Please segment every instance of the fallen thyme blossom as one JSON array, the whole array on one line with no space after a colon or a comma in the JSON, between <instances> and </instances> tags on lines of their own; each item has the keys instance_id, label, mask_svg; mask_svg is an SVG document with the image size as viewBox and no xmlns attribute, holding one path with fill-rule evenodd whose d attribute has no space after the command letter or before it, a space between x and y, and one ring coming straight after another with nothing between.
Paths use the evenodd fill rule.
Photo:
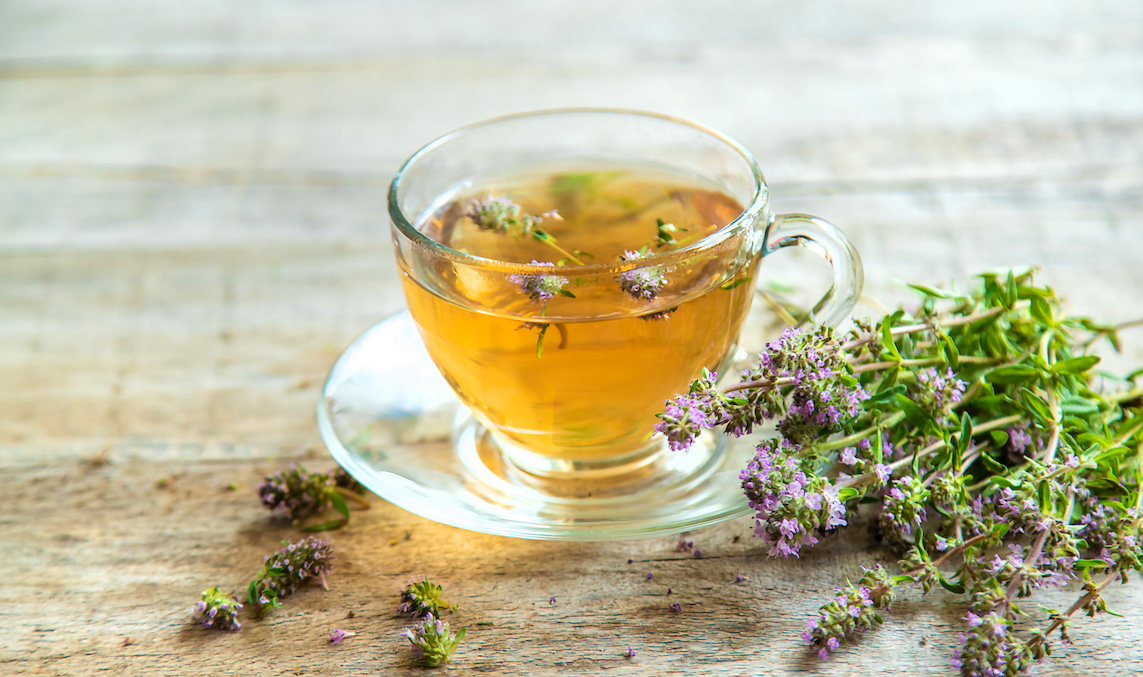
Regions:
<instances>
[{"instance_id":1,"label":"fallen thyme blossom","mask_svg":"<svg viewBox=\"0 0 1143 677\"><path fill-rule=\"evenodd\" d=\"M443 588L438 584L425 580L412 580L401 592L401 601L398 605L397 610L399 614L417 617L423 617L432 614L438 617L441 615L441 610L454 610L455 606L448 603L441 598Z\"/></svg>"},{"instance_id":2,"label":"fallen thyme blossom","mask_svg":"<svg viewBox=\"0 0 1143 677\"><path fill-rule=\"evenodd\" d=\"M327 590L326 577L332 569L333 550L328 541L314 536L309 536L296 543L282 541L284 547L279 551L265 558L262 573L248 585L247 600L259 614L267 606L274 608L281 607L280 599L293 593L298 587L317 580Z\"/></svg>"},{"instance_id":3,"label":"fallen thyme blossom","mask_svg":"<svg viewBox=\"0 0 1143 677\"><path fill-rule=\"evenodd\" d=\"M466 632L466 628L462 628L454 634L450 632L450 627L447 622L436 619L430 612L421 622L411 628L405 628L399 635L406 638L411 642L415 663L427 667L438 667L449 663L452 655Z\"/></svg>"},{"instance_id":4,"label":"fallen thyme blossom","mask_svg":"<svg viewBox=\"0 0 1143 677\"><path fill-rule=\"evenodd\" d=\"M240 630L242 626L238 619L238 612L243 606L232 593L223 593L216 586L203 592L200 600L196 602L192 610L192 617L204 627L222 630Z\"/></svg>"},{"instance_id":5,"label":"fallen thyme blossom","mask_svg":"<svg viewBox=\"0 0 1143 677\"><path fill-rule=\"evenodd\" d=\"M343 470L338 468L330 473L312 472L296 463L289 469L265 477L258 490L262 505L272 511L280 512L296 523L303 519L316 515L332 507L341 515L341 519L303 527L307 531L321 531L339 528L348 522L350 512L345 499L350 499L363 508L369 508L369 503L360 497L366 490Z\"/></svg>"}]
</instances>

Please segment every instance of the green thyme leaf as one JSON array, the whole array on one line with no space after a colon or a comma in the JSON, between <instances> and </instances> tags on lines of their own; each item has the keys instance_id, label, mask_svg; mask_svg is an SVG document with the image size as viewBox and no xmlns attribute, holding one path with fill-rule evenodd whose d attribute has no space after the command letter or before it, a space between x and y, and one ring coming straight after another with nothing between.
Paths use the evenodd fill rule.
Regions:
<instances>
[{"instance_id":1,"label":"green thyme leaf","mask_svg":"<svg viewBox=\"0 0 1143 677\"><path fill-rule=\"evenodd\" d=\"M330 496L330 500L334 509L346 519L348 520L350 516L349 508L344 498L338 492L333 492Z\"/></svg>"},{"instance_id":2,"label":"green thyme leaf","mask_svg":"<svg viewBox=\"0 0 1143 677\"><path fill-rule=\"evenodd\" d=\"M1009 365L1011 366L1002 367L995 369L988 373L987 378L990 382L1000 385L1011 385L1025 383L1036 380L1040 377L1040 371L1034 368L1024 365Z\"/></svg>"},{"instance_id":3,"label":"green thyme leaf","mask_svg":"<svg viewBox=\"0 0 1143 677\"><path fill-rule=\"evenodd\" d=\"M1088 355L1063 360L1056 363L1052 368L1053 373L1058 374L1076 374L1088 371L1100 362L1101 358L1094 355Z\"/></svg>"},{"instance_id":4,"label":"green thyme leaf","mask_svg":"<svg viewBox=\"0 0 1143 677\"><path fill-rule=\"evenodd\" d=\"M970 296L965 295L917 284L908 284L909 287L925 295L933 298L953 300L968 300Z\"/></svg>"}]
</instances>

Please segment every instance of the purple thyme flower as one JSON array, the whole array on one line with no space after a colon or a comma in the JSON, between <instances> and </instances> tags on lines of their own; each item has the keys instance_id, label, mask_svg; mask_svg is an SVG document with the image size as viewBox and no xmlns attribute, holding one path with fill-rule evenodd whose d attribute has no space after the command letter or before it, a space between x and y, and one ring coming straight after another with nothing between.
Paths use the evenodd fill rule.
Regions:
<instances>
[{"instance_id":1,"label":"purple thyme flower","mask_svg":"<svg viewBox=\"0 0 1143 677\"><path fill-rule=\"evenodd\" d=\"M452 655L466 632L466 628L462 628L455 634L451 633L449 623L436 619L430 612L420 623L410 628L406 628L399 634L410 641L416 662L427 667L438 667L449 663Z\"/></svg>"},{"instance_id":2,"label":"purple thyme flower","mask_svg":"<svg viewBox=\"0 0 1143 677\"><path fill-rule=\"evenodd\" d=\"M747 468L740 473L743 490L750 501L750 506L757 511L754 533L771 546L769 552L770 556L797 556L801 547L817 544L817 535L847 524L846 511L833 486L815 472L797 456L801 448L784 439L779 443L769 439L758 445L756 455Z\"/></svg>"},{"instance_id":3,"label":"purple thyme flower","mask_svg":"<svg viewBox=\"0 0 1143 677\"><path fill-rule=\"evenodd\" d=\"M331 496L336 490L337 484L335 479L326 473L308 471L302 466L295 463L289 470L266 476L259 487L259 494L263 505L269 509L283 512L292 520L305 518L321 512L330 507L332 500Z\"/></svg>"},{"instance_id":4,"label":"purple thyme flower","mask_svg":"<svg viewBox=\"0 0 1143 677\"><path fill-rule=\"evenodd\" d=\"M956 373L949 367L944 374L931 367L917 371L916 381L912 390L913 401L931 413L938 419L946 417L951 413L951 408L960 402L966 387L965 382L957 378Z\"/></svg>"},{"instance_id":5,"label":"purple thyme flower","mask_svg":"<svg viewBox=\"0 0 1143 677\"><path fill-rule=\"evenodd\" d=\"M398 614L416 617L423 617L431 613L439 617L442 610L451 610L455 608L441 598L443 590L442 586L424 579L420 580L413 579L401 590L400 601L397 608Z\"/></svg>"},{"instance_id":6,"label":"purple thyme flower","mask_svg":"<svg viewBox=\"0 0 1143 677\"><path fill-rule=\"evenodd\" d=\"M1032 497L1032 485L1022 486L1017 492L1008 487L1004 487L991 497L990 506L992 510L993 519L1010 523L1013 530L1019 532L1034 528L1035 524L1040 521L1042 515L1039 509L1038 501ZM981 508L983 516L984 503Z\"/></svg>"},{"instance_id":7,"label":"purple thyme flower","mask_svg":"<svg viewBox=\"0 0 1143 677\"><path fill-rule=\"evenodd\" d=\"M849 466L855 466L857 463L856 447L844 447L839 454L839 461L843 464Z\"/></svg>"},{"instance_id":8,"label":"purple thyme flower","mask_svg":"<svg viewBox=\"0 0 1143 677\"><path fill-rule=\"evenodd\" d=\"M860 403L870 396L860 385L846 386L842 379L848 359L828 328L812 332L800 329L786 329L779 341L770 343L762 353L757 367L744 373L744 378L760 378L774 381L786 379L792 382L789 405L785 407L786 415L777 425L781 434L797 444L805 444L838 431L846 423L860 412Z\"/></svg>"},{"instance_id":9,"label":"purple thyme flower","mask_svg":"<svg viewBox=\"0 0 1143 677\"><path fill-rule=\"evenodd\" d=\"M195 620L201 623L203 627L212 627L221 630L240 630L242 626L238 619L238 611L242 609L243 605L237 601L233 594L223 593L216 586L202 592L202 597L192 608L192 615Z\"/></svg>"},{"instance_id":10,"label":"purple thyme flower","mask_svg":"<svg viewBox=\"0 0 1143 677\"><path fill-rule=\"evenodd\" d=\"M1112 516L1112 512L1092 497L1086 503L1087 512L1082 515L1080 522L1082 526L1076 536L1087 542L1089 548L1089 552L1098 553L1105 549L1108 539L1110 526L1108 517Z\"/></svg>"},{"instance_id":11,"label":"purple thyme flower","mask_svg":"<svg viewBox=\"0 0 1143 677\"><path fill-rule=\"evenodd\" d=\"M557 599L555 596L551 596L549 600L549 604L555 604Z\"/></svg>"},{"instance_id":12,"label":"purple thyme flower","mask_svg":"<svg viewBox=\"0 0 1143 677\"><path fill-rule=\"evenodd\" d=\"M874 468L876 476L881 484L884 484L888 482L892 476L892 468L886 464L877 464Z\"/></svg>"},{"instance_id":13,"label":"purple thyme flower","mask_svg":"<svg viewBox=\"0 0 1143 677\"><path fill-rule=\"evenodd\" d=\"M1008 429L1009 441L1009 450L1015 454L1023 456L1025 449L1032 444L1033 439L1024 426L1016 426Z\"/></svg>"},{"instance_id":14,"label":"purple thyme flower","mask_svg":"<svg viewBox=\"0 0 1143 677\"><path fill-rule=\"evenodd\" d=\"M338 629L334 629L330 635L329 642L334 644L339 643L345 639L345 638L355 636L355 632Z\"/></svg>"},{"instance_id":15,"label":"purple thyme flower","mask_svg":"<svg viewBox=\"0 0 1143 677\"><path fill-rule=\"evenodd\" d=\"M655 430L661 433L667 438L670 448L675 451L685 450L690 447L699 432L727 422L726 408L727 400L717 387L718 374L704 369L703 375L693 382L688 392L665 402L665 412L656 415L661 419L655 426Z\"/></svg>"},{"instance_id":16,"label":"purple thyme flower","mask_svg":"<svg viewBox=\"0 0 1143 677\"><path fill-rule=\"evenodd\" d=\"M806 444L839 431L861 411L861 402L870 396L859 384L846 385L853 382L846 372L847 357L829 327L812 332L800 329L786 329L779 341L771 342L761 354L757 366L742 373L743 382L728 395L715 388L715 379L707 375L693 382L689 391L667 402L656 429L667 437L672 449L686 449L702 430L723 424L727 433L739 436L750 433L762 421L784 415L778 426L779 432L794 444Z\"/></svg>"},{"instance_id":17,"label":"purple thyme flower","mask_svg":"<svg viewBox=\"0 0 1143 677\"><path fill-rule=\"evenodd\" d=\"M681 604L677 603L672 603L669 608L670 608L670 611L675 612L681 612L682 609Z\"/></svg>"},{"instance_id":18,"label":"purple thyme flower","mask_svg":"<svg viewBox=\"0 0 1143 677\"><path fill-rule=\"evenodd\" d=\"M520 205L506 197L490 195L482 199L473 199L469 204L469 209L466 215L482 230L498 232L513 232L517 237L533 233L544 218L562 219L556 210L552 210L542 215L534 216L525 212Z\"/></svg>"},{"instance_id":19,"label":"purple thyme flower","mask_svg":"<svg viewBox=\"0 0 1143 677\"><path fill-rule=\"evenodd\" d=\"M676 552L693 551L694 547L694 541L687 541L684 536L680 536L676 548Z\"/></svg>"},{"instance_id":20,"label":"purple thyme flower","mask_svg":"<svg viewBox=\"0 0 1143 677\"><path fill-rule=\"evenodd\" d=\"M867 569L857 585L850 583L843 589L838 589L836 598L820 608L818 617L809 620L801 636L808 645L819 647L818 656L823 659L840 647L840 642L857 630L867 630L880 621L877 611L889 608L895 599L895 582L881 566Z\"/></svg>"},{"instance_id":21,"label":"purple thyme flower","mask_svg":"<svg viewBox=\"0 0 1143 677\"><path fill-rule=\"evenodd\" d=\"M646 301L651 301L658 297L661 290L668 282L664 275L661 267L649 266L650 267L637 268L619 273L616 278L622 290L637 300ZM627 250L619 257L623 261L634 261L648 256L647 252Z\"/></svg>"},{"instance_id":22,"label":"purple thyme flower","mask_svg":"<svg viewBox=\"0 0 1143 677\"><path fill-rule=\"evenodd\" d=\"M247 601L255 606L260 613L264 606L281 606L279 599L293 593L298 587L317 579L327 590L326 577L332 569L333 551L327 540L313 536L309 536L296 543L283 542L284 546L281 550L265 558L263 571L248 587Z\"/></svg>"},{"instance_id":23,"label":"purple thyme flower","mask_svg":"<svg viewBox=\"0 0 1143 677\"><path fill-rule=\"evenodd\" d=\"M636 650L634 650L629 644L627 647L627 651L625 655L630 658L631 657L635 657L636 655Z\"/></svg>"},{"instance_id":24,"label":"purple thyme flower","mask_svg":"<svg viewBox=\"0 0 1143 677\"><path fill-rule=\"evenodd\" d=\"M653 577L653 573L647 573L646 578L648 579L652 579Z\"/></svg>"},{"instance_id":25,"label":"purple thyme flower","mask_svg":"<svg viewBox=\"0 0 1143 677\"><path fill-rule=\"evenodd\" d=\"M914 528L919 528L926 517L925 505L931 493L913 476L904 476L894 481L892 487L882 500L881 523L883 527L893 532L903 539L905 535L911 534Z\"/></svg>"},{"instance_id":26,"label":"purple thyme flower","mask_svg":"<svg viewBox=\"0 0 1143 677\"><path fill-rule=\"evenodd\" d=\"M1007 675L1025 675L1029 673L1033 659L1025 642L1008 633L1008 621L995 613L980 617L970 612L966 618L969 624L968 631L960 633L961 646L954 651L953 667L958 668L962 677L1003 677Z\"/></svg>"},{"instance_id":27,"label":"purple thyme flower","mask_svg":"<svg viewBox=\"0 0 1143 677\"><path fill-rule=\"evenodd\" d=\"M699 431L712 428L718 423L709 418L701 402L688 395L680 395L673 400L667 401L664 413L658 415L661 421L655 425L655 431L662 433L667 439L670 447L674 452L689 449Z\"/></svg>"},{"instance_id":28,"label":"purple thyme flower","mask_svg":"<svg viewBox=\"0 0 1143 677\"><path fill-rule=\"evenodd\" d=\"M557 294L569 294L562 288L570 282L567 278L555 275L529 274L512 274L508 276L509 282L520 287L521 291L528 295L531 300L538 300L546 303ZM533 260L530 265L556 267L553 263Z\"/></svg>"}]
</instances>

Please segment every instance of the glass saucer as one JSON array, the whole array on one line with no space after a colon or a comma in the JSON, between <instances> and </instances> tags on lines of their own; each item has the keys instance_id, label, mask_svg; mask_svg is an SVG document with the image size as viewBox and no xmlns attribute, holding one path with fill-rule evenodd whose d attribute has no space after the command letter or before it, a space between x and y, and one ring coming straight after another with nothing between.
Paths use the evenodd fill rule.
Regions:
<instances>
[{"instance_id":1,"label":"glass saucer","mask_svg":"<svg viewBox=\"0 0 1143 677\"><path fill-rule=\"evenodd\" d=\"M523 479L486 439L487 434L462 405L429 358L408 311L401 311L374 325L352 343L337 360L326 381L317 409L320 434L336 461L359 482L379 496L404 509L440 523L489 534L541 540L602 540L635 538L689 531L747 514L750 510L740 488L739 473L752 456L756 440L704 433L693 448L685 452L663 451L645 469L649 481L627 483L612 490L577 492L573 482L556 489ZM761 347L758 314L753 312L740 340ZM741 349L735 358L746 358Z\"/></svg>"}]
</instances>

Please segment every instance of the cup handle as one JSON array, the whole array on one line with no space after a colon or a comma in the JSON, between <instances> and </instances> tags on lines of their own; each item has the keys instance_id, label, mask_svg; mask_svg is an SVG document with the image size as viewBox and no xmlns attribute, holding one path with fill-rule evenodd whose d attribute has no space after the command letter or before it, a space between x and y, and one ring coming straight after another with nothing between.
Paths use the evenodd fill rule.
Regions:
<instances>
[{"instance_id":1,"label":"cup handle","mask_svg":"<svg viewBox=\"0 0 1143 677\"><path fill-rule=\"evenodd\" d=\"M864 280L863 266L857 251L843 233L829 222L815 216L794 213L775 215L766 230L763 247L763 258L783 248L794 246L806 248L823 257L831 264L833 272L833 282L831 287L811 311L810 318L816 324L835 326L847 318L862 292Z\"/></svg>"}]
</instances>

